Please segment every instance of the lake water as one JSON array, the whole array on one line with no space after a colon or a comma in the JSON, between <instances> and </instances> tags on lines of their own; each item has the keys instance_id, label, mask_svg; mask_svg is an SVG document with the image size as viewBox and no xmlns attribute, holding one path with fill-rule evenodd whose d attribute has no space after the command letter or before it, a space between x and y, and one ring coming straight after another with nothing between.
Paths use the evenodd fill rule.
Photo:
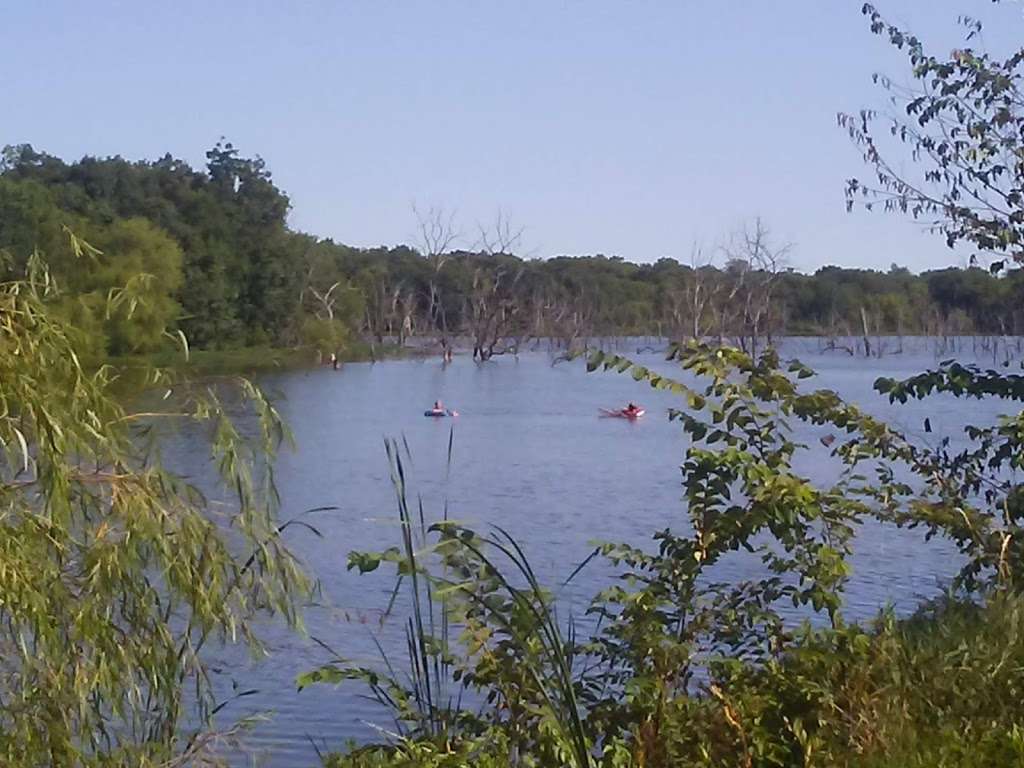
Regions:
<instances>
[{"instance_id":1,"label":"lake water","mask_svg":"<svg viewBox=\"0 0 1024 768\"><path fill-rule=\"evenodd\" d=\"M590 553L594 539L646 544L654 531L667 527L686 531L679 467L686 445L680 426L669 423L664 412L679 399L613 373L587 374L581 362L552 364L548 354L537 352L478 365L462 356L446 367L435 359L347 365L339 372L327 368L265 376L260 383L281 396L281 411L295 432L298 448L279 457L277 471L286 519L316 506L335 505L339 510L305 517L323 533L322 539L294 527L288 541L323 586L322 602L306 612L308 631L351 660L376 661L372 633L388 648L402 648L401 621L378 622L393 580L383 571L363 577L345 570L349 550L378 550L397 543L396 508L383 439L404 436L412 453L411 491L422 496L428 518L440 519L446 499L450 517L478 527L499 523L522 543L534 567L548 585L557 585ZM264 630L272 651L270 658L254 664L234 649L219 650L212 661L242 688L259 691L225 708L225 722L258 711L272 716L246 739L250 751L234 756L237 765L316 766L314 743L322 749L339 749L347 739L373 736L373 724L388 725L386 714L364 698L360 685L318 686L297 693L294 678L326 661L328 654L312 640L269 626ZM934 442L944 435L961 436L964 424L988 422L1011 405L941 398L892 407L871 389L878 375L907 376L936 364L936 355L927 344L876 360L820 351L816 341L790 340L783 349L819 370L815 385L830 388L912 434L923 434L923 418L930 417ZM954 550L942 542L924 543L920 535L868 525L859 532L845 612L856 619L871 616L887 602L907 611L922 598L935 595L956 566ZM581 614L591 596L609 582L609 570L590 566L558 595L566 610ZM208 474L197 439L178 434L167 448L171 463L200 479ZM630 399L646 406L647 417L637 422L597 417L600 408L616 408ZM835 470L824 455L802 459L800 471L825 481ZM634 346L620 350L655 369L677 375L678 367ZM422 412L438 398L461 413L457 419L425 419ZM722 564L723 576L749 576L749 561ZM446 480L447 445L454 426L454 462ZM814 433L797 434L816 445Z\"/></svg>"}]
</instances>

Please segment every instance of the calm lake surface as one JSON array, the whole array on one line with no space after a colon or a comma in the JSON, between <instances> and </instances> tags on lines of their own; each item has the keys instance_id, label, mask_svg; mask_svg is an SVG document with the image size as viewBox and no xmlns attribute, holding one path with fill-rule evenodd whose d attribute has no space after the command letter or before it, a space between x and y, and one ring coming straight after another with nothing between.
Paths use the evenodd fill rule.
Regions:
<instances>
[{"instance_id":1,"label":"calm lake surface","mask_svg":"<svg viewBox=\"0 0 1024 768\"><path fill-rule=\"evenodd\" d=\"M596 539L645 545L654 531L667 527L686 531L679 467L686 445L681 429L664 415L679 399L616 374L587 374L581 362L552 364L546 352L536 352L476 365L465 355L446 367L437 359L347 365L339 372L327 368L265 376L260 383L281 396L280 407L295 434L299 448L278 458L277 473L286 519L315 506L334 505L340 509L304 517L324 534L322 539L293 527L287 540L323 585L322 603L307 610L308 633L326 642L346 658L375 663L374 634L387 649L403 647L401 620L379 621L394 580L386 570L363 577L345 570L349 550L378 550L397 543L396 507L383 445L386 437L406 438L412 455L411 492L422 496L428 519L440 519L447 499L450 517L478 527L499 524L519 540L542 579L552 587L562 582L590 552ZM296 676L328 660L328 654L314 641L267 626L272 657L255 664L234 648L218 650L214 662L222 670L224 689L258 690L224 709L224 723L258 711L271 716L247 738L247 751L235 754L235 765L317 766L316 749L339 749L347 740L374 736L373 724L388 727L387 714L365 699L359 684L295 689ZM987 422L1013 405L939 398L892 407L871 388L878 375L907 377L937 363L936 351L923 341L903 354L868 360L839 353L821 353L815 340L789 340L783 356L798 357L820 372L813 385L829 388L914 435L923 435L923 419L930 417L935 443L945 434L961 439L964 424ZM952 548L942 542L925 543L919 534L868 525L859 532L845 611L852 618L867 618L888 602L908 611L922 598L935 595L958 564ZM566 610L579 617L591 596L609 583L611 571L594 563L558 594ZM180 433L166 446L170 462L203 483L210 470L199 438ZM599 408L616 408L631 399L647 407L647 417L635 423L598 417ZM678 367L632 343L619 350L656 370L678 376ZM802 459L800 471L826 482L836 470L823 452ZM457 419L425 419L422 412L438 398L461 413ZM720 575L742 579L757 571L752 562L723 562ZM446 480L447 445L454 426L454 462ZM969 341L957 357L974 359ZM816 446L816 432L797 435Z\"/></svg>"}]
</instances>

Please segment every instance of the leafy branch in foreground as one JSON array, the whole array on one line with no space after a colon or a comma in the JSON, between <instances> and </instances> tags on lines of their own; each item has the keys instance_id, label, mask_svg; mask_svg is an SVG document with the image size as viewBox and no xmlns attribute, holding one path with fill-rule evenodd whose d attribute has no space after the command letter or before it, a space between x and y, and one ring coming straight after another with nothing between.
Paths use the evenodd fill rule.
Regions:
<instances>
[{"instance_id":1,"label":"leafy branch in foreground","mask_svg":"<svg viewBox=\"0 0 1024 768\"><path fill-rule=\"evenodd\" d=\"M500 529L486 537L446 520L431 526L400 503L404 546L379 553L352 553L349 566L365 572L391 562L407 584L415 572L419 604L443 607L443 638L415 616L409 623L410 675L399 675L385 654L386 673L337 661L303 677L303 683L361 679L388 691L377 699L402 723L397 739L328 758L329 766L471 765L674 766L992 765L1020 759L1019 708L1006 701L1003 685L1024 686L1019 624L1024 553L1017 544L1020 492L1006 472L1024 456L1024 434L1010 418L962 455L920 443L825 390L807 386L814 372L796 361L784 366L771 349L756 359L738 350L693 343L673 347L669 355L685 375L674 379L617 355L595 352L587 366L623 373L680 396L683 404L669 413L689 438L682 467L686 518L654 534L654 551L628 544L603 544L599 550L619 570L619 580L594 598L584 632L558 616L556 599L542 587L521 548ZM866 524L917 527L957 544L965 562L948 599L928 604L911 620L884 611L870 628L848 623L841 612L855 533ZM1017 386L993 384L993 373L951 364L905 382L878 381L878 391L897 398L947 391L962 395L1017 397ZM447 681L461 686L439 719L423 716L420 672L443 664ZM794 437L801 421L830 449L813 455L835 465L834 482L816 483L795 469L811 448ZM934 711L942 712L944 732L929 740L919 735ZM395 445L391 453L400 500L406 491Z\"/></svg>"},{"instance_id":2,"label":"leafy branch in foreground","mask_svg":"<svg viewBox=\"0 0 1024 768\"><path fill-rule=\"evenodd\" d=\"M942 535L954 541L966 559L956 584L971 591L1018 586L1024 562L1024 549L1018 549L1024 532L1018 529L1015 514L1022 492L1011 472L1021 469L1024 452L1024 413L1001 417L995 426L964 428L972 447L954 453L948 436L934 446L920 443L843 400L832 390L803 391L797 384L814 373L796 360L788 365L789 377L780 369L777 354L770 349L757 360L736 350L693 342L672 346L667 356L710 384L699 390L655 373L620 356L594 352L587 367L626 372L654 387L679 392L686 397L688 409L670 411L670 417L680 421L693 442L726 447L707 450L692 445L686 454L689 460L699 459L717 466L730 461L738 448L742 466L751 467L751 447L757 460L765 461L770 471L745 480L759 486L744 489L744 498L757 501L771 473L787 467L795 449L807 450L784 436L792 431L786 420L792 416L811 425L835 430L822 438L844 471L830 495L842 499L852 522L869 514L886 523L927 530L929 536ZM944 393L959 397L1024 400L1021 376L947 361L935 369L900 382L880 377L874 389L894 402ZM693 410L706 412L709 419L694 418ZM764 452L777 445L779 454Z\"/></svg>"},{"instance_id":3,"label":"leafy branch in foreground","mask_svg":"<svg viewBox=\"0 0 1024 768\"><path fill-rule=\"evenodd\" d=\"M44 264L33 257L26 279L0 284L0 546L0 762L9 765L154 766L196 757L216 709L212 680L201 650L210 642L243 642L260 651L251 620L258 614L281 614L293 625L301 621L296 607L311 586L281 539L276 494L268 460L286 433L275 408L254 385L241 381L236 391L259 426L253 438L243 437L213 389L185 388L173 398L172 418L196 421L209 434L212 458L233 501L217 504L161 464L149 436L153 414L134 413L110 392L117 375L109 366L87 371L79 360L80 333L52 310L59 296ZM154 371L149 382L176 392L166 375ZM193 738L182 728L196 726Z\"/></svg>"},{"instance_id":4,"label":"leafy branch in foreground","mask_svg":"<svg viewBox=\"0 0 1024 768\"><path fill-rule=\"evenodd\" d=\"M884 209L932 220L933 228L945 234L949 246L963 240L992 255L1020 262L1024 259L1024 241L1020 235L1024 221L1024 153L1024 94L1021 89L1021 67L1024 62L1024 47L1001 59L965 45L943 59L927 52L921 40L885 20L872 4L864 4L863 13L869 17L872 32L885 37L897 49L906 54L914 84L906 88L879 74L874 79L887 91L897 112L886 121L888 125L881 131L876 129L877 112L863 109L858 115L839 113L839 122L863 153L863 159L875 174L872 182L850 179L846 189L848 208L860 203L870 210L876 204ZM884 141L886 134L909 149L915 162L925 167L916 179L908 175L890 158ZM966 18L969 40L982 31L979 22ZM1002 270L1005 261L991 263L993 273Z\"/></svg>"}]
</instances>

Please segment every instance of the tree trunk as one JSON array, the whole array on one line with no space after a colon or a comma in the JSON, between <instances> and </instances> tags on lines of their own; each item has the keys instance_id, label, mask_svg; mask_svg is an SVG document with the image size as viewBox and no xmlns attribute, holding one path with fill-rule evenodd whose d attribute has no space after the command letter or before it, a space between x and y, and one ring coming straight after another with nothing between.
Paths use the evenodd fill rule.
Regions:
<instances>
[{"instance_id":1,"label":"tree trunk","mask_svg":"<svg viewBox=\"0 0 1024 768\"><path fill-rule=\"evenodd\" d=\"M866 356L871 357L871 346L869 336L869 327L867 315L865 308L864 309L863 304L860 308L860 313L862 324L863 342Z\"/></svg>"}]
</instances>

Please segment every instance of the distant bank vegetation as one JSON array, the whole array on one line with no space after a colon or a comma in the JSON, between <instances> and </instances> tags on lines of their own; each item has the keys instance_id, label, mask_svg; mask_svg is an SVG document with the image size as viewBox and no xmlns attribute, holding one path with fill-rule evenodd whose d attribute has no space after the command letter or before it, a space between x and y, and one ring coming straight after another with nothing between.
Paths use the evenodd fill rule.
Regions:
<instances>
[{"instance_id":1,"label":"distant bank vegetation","mask_svg":"<svg viewBox=\"0 0 1024 768\"><path fill-rule=\"evenodd\" d=\"M517 349L530 339L551 338L569 345L595 337L632 334L724 338L751 351L778 334L818 334L830 337L917 334L951 336L968 334L1017 335L1024 333L1024 272L1001 268L947 268L916 275L894 264L887 272L829 266L807 276L786 267L787 246L774 241L765 223L754 220L715 249L640 265L607 255L522 259L520 233L501 217L468 236L449 213L440 209L414 210L418 234L412 245L358 249L288 228L289 198L274 183L262 159L244 158L232 144L221 142L207 153L207 167L200 171L168 155L154 161L86 157L70 163L24 145L6 147L0 162L0 249L8 279L24 274L25 257L38 250L62 290L56 304L89 338L89 351L101 356L154 352L171 343L166 336L181 331L196 349L231 349L250 346L313 347L325 352L344 350L356 336L375 342L423 337L446 347L454 337L469 338L479 359ZM127 285L123 300L112 314L106 299ZM69 244L68 231L89 245L76 252Z\"/></svg>"}]
</instances>

